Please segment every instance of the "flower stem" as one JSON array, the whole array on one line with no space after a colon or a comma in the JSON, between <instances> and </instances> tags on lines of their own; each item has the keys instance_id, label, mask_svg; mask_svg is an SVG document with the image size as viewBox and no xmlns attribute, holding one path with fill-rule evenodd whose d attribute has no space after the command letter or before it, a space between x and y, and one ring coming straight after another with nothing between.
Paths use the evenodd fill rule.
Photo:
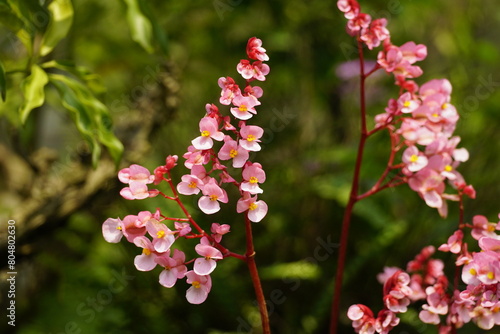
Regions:
<instances>
[{"instance_id":1,"label":"flower stem","mask_svg":"<svg viewBox=\"0 0 500 334\"><path fill-rule=\"evenodd\" d=\"M265 298L263 292L261 283L256 264L255 259L255 252L253 242L253 237L252 233L251 222L247 216L245 221L246 235L246 253L245 255L247 264L250 274L254 288L257 301L259 308L261 318L262 326L262 330L264 334L271 334L270 328L269 319Z\"/></svg>"},{"instance_id":2,"label":"flower stem","mask_svg":"<svg viewBox=\"0 0 500 334\"><path fill-rule=\"evenodd\" d=\"M340 239L340 243L336 274L331 312L330 333L333 334L337 333L340 308L340 300L347 249L350 221L351 223L353 208L358 199L359 179L366 140L368 136L366 121L365 81L366 77L364 70L364 62L361 42L358 40L358 46L360 66L360 98L361 130L353 178L349 200L345 208Z\"/></svg>"}]
</instances>

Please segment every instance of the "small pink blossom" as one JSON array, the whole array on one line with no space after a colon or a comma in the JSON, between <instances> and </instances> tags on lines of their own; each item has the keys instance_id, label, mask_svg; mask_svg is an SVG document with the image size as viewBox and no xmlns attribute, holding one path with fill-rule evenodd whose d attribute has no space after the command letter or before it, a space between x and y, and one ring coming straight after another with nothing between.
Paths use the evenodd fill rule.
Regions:
<instances>
[{"instance_id":1,"label":"small pink blossom","mask_svg":"<svg viewBox=\"0 0 500 334\"><path fill-rule=\"evenodd\" d=\"M249 151L238 145L237 141L233 140L229 135L224 138L224 144L218 153L218 158L222 160L227 160L232 159L232 166L235 168L240 168L244 166L249 157Z\"/></svg>"},{"instance_id":2,"label":"small pink blossom","mask_svg":"<svg viewBox=\"0 0 500 334\"><path fill-rule=\"evenodd\" d=\"M241 120L246 120L250 119L253 115L257 113L254 107L259 104L257 100L252 97L239 95L234 98L232 102L236 107L233 107L230 109L233 116Z\"/></svg>"},{"instance_id":3,"label":"small pink blossom","mask_svg":"<svg viewBox=\"0 0 500 334\"><path fill-rule=\"evenodd\" d=\"M230 232L230 225L226 224L213 223L211 226L212 237L216 242L220 243L222 239L222 236Z\"/></svg>"},{"instance_id":4,"label":"small pink blossom","mask_svg":"<svg viewBox=\"0 0 500 334\"><path fill-rule=\"evenodd\" d=\"M143 236L139 236L134 239L134 244L142 249L142 254L135 256L134 263L138 271L149 271L155 268L157 264L155 261L157 254L151 241L147 238Z\"/></svg>"},{"instance_id":5,"label":"small pink blossom","mask_svg":"<svg viewBox=\"0 0 500 334\"><path fill-rule=\"evenodd\" d=\"M161 253L165 252L170 249L171 245L174 243L175 239L174 232L171 231L166 225L155 220L150 220L146 225L147 232L151 235L153 239L152 243L155 251Z\"/></svg>"},{"instance_id":6,"label":"small pink blossom","mask_svg":"<svg viewBox=\"0 0 500 334\"><path fill-rule=\"evenodd\" d=\"M259 39L255 37L251 37L248 41L246 49L247 53L247 54L250 59L262 61L268 61L269 59L268 54L267 56L266 51L262 46L262 41Z\"/></svg>"},{"instance_id":7,"label":"small pink blossom","mask_svg":"<svg viewBox=\"0 0 500 334\"><path fill-rule=\"evenodd\" d=\"M210 153L207 151L205 151L197 149L192 145L191 144L188 148L188 152L186 152L183 156L186 160L184 164L189 169L193 168L193 166L198 165L203 165L207 164L210 160Z\"/></svg>"},{"instance_id":8,"label":"small pink blossom","mask_svg":"<svg viewBox=\"0 0 500 334\"><path fill-rule=\"evenodd\" d=\"M154 175L151 175L148 169L142 166L136 164L132 164L129 168L125 168L119 171L118 176L119 180L124 183L128 184L138 182L136 183L151 184L154 180Z\"/></svg>"},{"instance_id":9,"label":"small pink blossom","mask_svg":"<svg viewBox=\"0 0 500 334\"><path fill-rule=\"evenodd\" d=\"M427 166L428 162L428 160L426 156L421 152L419 152L416 146L409 146L404 152L402 158L403 162L407 165L408 170L412 172L416 172L422 169Z\"/></svg>"},{"instance_id":10,"label":"small pink blossom","mask_svg":"<svg viewBox=\"0 0 500 334\"><path fill-rule=\"evenodd\" d=\"M163 286L170 288L174 286L177 280L185 277L187 272L187 268L184 263L185 263L185 255L181 250L175 249L171 258L170 255L170 251L163 255L159 256L155 259L156 263L165 269L160 273L159 278L159 283Z\"/></svg>"},{"instance_id":11,"label":"small pink blossom","mask_svg":"<svg viewBox=\"0 0 500 334\"><path fill-rule=\"evenodd\" d=\"M232 101L235 96L241 95L241 91L239 87L235 82L233 78L229 77L223 78L225 77L222 77L218 79L218 84L220 88L222 88L221 96L220 99L220 103L226 105L230 105Z\"/></svg>"},{"instance_id":12,"label":"small pink blossom","mask_svg":"<svg viewBox=\"0 0 500 334\"><path fill-rule=\"evenodd\" d=\"M478 240L482 238L484 236L492 237L496 237L497 235L495 232L496 228L496 224L494 223L490 223L486 217L482 215L477 215L473 217L473 227L471 231L471 233L474 239Z\"/></svg>"},{"instance_id":13,"label":"small pink blossom","mask_svg":"<svg viewBox=\"0 0 500 334\"><path fill-rule=\"evenodd\" d=\"M249 151L260 151L261 147L259 143L264 131L261 127L252 125L245 125L241 127L240 133L241 137L239 141L240 146Z\"/></svg>"},{"instance_id":14,"label":"small pink blossom","mask_svg":"<svg viewBox=\"0 0 500 334\"><path fill-rule=\"evenodd\" d=\"M237 203L237 212L240 213L244 212L248 210L248 217L250 221L255 222L260 222L266 215L268 210L268 206L265 202L261 200L257 200L257 196L251 197L249 193L245 193L244 197L240 198Z\"/></svg>"},{"instance_id":15,"label":"small pink blossom","mask_svg":"<svg viewBox=\"0 0 500 334\"><path fill-rule=\"evenodd\" d=\"M187 277L187 283L193 285L186 291L186 298L190 304L200 304L204 302L208 296L209 291L210 292L212 285L211 277L208 275L199 275L192 271L188 271L185 276Z\"/></svg>"},{"instance_id":16,"label":"small pink blossom","mask_svg":"<svg viewBox=\"0 0 500 334\"><path fill-rule=\"evenodd\" d=\"M439 174L433 170L426 168L421 170L415 174L410 178L408 183L411 189L418 192L420 196L424 199L427 205L434 208L442 208L446 203L441 196L443 194L445 186L443 182L443 177Z\"/></svg>"},{"instance_id":17,"label":"small pink blossom","mask_svg":"<svg viewBox=\"0 0 500 334\"><path fill-rule=\"evenodd\" d=\"M263 190L258 185L266 181L266 175L262 167L259 163L251 163L244 167L242 174L244 181L240 184L240 189L254 195L255 194L263 193Z\"/></svg>"},{"instance_id":18,"label":"small pink blossom","mask_svg":"<svg viewBox=\"0 0 500 334\"><path fill-rule=\"evenodd\" d=\"M207 150L213 147L213 140L222 141L224 137L224 134L218 130L218 123L214 118L210 117L203 117L200 121L199 126L201 135L193 140L192 143L195 149L202 150Z\"/></svg>"},{"instance_id":19,"label":"small pink blossom","mask_svg":"<svg viewBox=\"0 0 500 334\"><path fill-rule=\"evenodd\" d=\"M174 225L177 232L180 237L186 235L191 232L191 227L189 223L181 222L175 222Z\"/></svg>"},{"instance_id":20,"label":"small pink blossom","mask_svg":"<svg viewBox=\"0 0 500 334\"><path fill-rule=\"evenodd\" d=\"M195 246L195 251L200 255L204 257L200 258L197 258L194 263L194 267L193 268L195 273L199 275L207 275L211 274L216 267L217 263L216 259L217 260L223 259L222 253L217 249L207 244L200 243Z\"/></svg>"},{"instance_id":21,"label":"small pink blossom","mask_svg":"<svg viewBox=\"0 0 500 334\"><path fill-rule=\"evenodd\" d=\"M183 175L181 178L182 182L180 182L177 186L177 191L181 194L185 195L189 195L198 194L203 187L204 185L203 181L201 180L197 177L193 175Z\"/></svg>"},{"instance_id":22,"label":"small pink blossom","mask_svg":"<svg viewBox=\"0 0 500 334\"><path fill-rule=\"evenodd\" d=\"M456 254L460 253L462 248L463 232L460 230L456 230L453 235L449 237L447 243L443 244L437 249L444 252L450 252Z\"/></svg>"},{"instance_id":23,"label":"small pink blossom","mask_svg":"<svg viewBox=\"0 0 500 334\"><path fill-rule=\"evenodd\" d=\"M204 196L199 199L198 204L201 210L206 214L212 214L217 212L220 210L220 206L219 202L226 203L228 202L228 198L226 192L221 188L217 184L214 178L211 178L208 183L205 184L202 190Z\"/></svg>"},{"instance_id":24,"label":"small pink blossom","mask_svg":"<svg viewBox=\"0 0 500 334\"><path fill-rule=\"evenodd\" d=\"M338 9L344 13L345 18L350 19L348 20L353 19L359 15L360 11L360 7L359 3L355 0L337 0L337 5Z\"/></svg>"}]
</instances>

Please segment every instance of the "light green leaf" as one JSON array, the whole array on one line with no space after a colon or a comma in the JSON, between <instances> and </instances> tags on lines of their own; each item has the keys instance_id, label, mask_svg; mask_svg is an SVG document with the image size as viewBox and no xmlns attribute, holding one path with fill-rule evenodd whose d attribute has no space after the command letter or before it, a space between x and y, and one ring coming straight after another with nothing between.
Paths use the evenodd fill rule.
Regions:
<instances>
[{"instance_id":1,"label":"light green leaf","mask_svg":"<svg viewBox=\"0 0 500 334\"><path fill-rule=\"evenodd\" d=\"M48 7L50 14L50 21L41 43L40 55L44 56L51 52L56 45L66 36L72 24L74 11L70 0L54 0Z\"/></svg>"},{"instance_id":2,"label":"light green leaf","mask_svg":"<svg viewBox=\"0 0 500 334\"><path fill-rule=\"evenodd\" d=\"M153 53L152 39L152 35L153 29L152 25L150 21L142 12L140 8L138 0L124 0L127 6L127 18L133 40L138 43L149 53Z\"/></svg>"},{"instance_id":3,"label":"light green leaf","mask_svg":"<svg viewBox=\"0 0 500 334\"><path fill-rule=\"evenodd\" d=\"M120 161L123 150L123 144L116 138L111 129L111 121L108 108L97 99L87 87L74 78L58 74L49 74L50 81L57 89L61 97L63 106L69 111L74 121L77 128L84 138L89 142L92 152L92 162L95 168L99 159L101 151L100 144L105 145L116 164Z\"/></svg>"},{"instance_id":4,"label":"light green leaf","mask_svg":"<svg viewBox=\"0 0 500 334\"><path fill-rule=\"evenodd\" d=\"M85 67L76 65L72 62L67 60L52 60L41 64L41 67L45 69L50 68L54 68L65 71L74 75L80 79L96 94L103 93L106 91L106 87L103 84L101 79L99 75L95 74Z\"/></svg>"},{"instance_id":5,"label":"light green leaf","mask_svg":"<svg viewBox=\"0 0 500 334\"><path fill-rule=\"evenodd\" d=\"M48 78L46 72L41 68L38 65L34 64L31 69L31 74L21 83L21 87L24 95L24 102L19 111L22 125L24 124L30 113L34 108L41 106L44 102L45 98L44 87L48 82Z\"/></svg>"},{"instance_id":6,"label":"light green leaf","mask_svg":"<svg viewBox=\"0 0 500 334\"><path fill-rule=\"evenodd\" d=\"M6 88L7 90L6 83L6 76L4 68L2 63L0 61L0 94L2 101L5 101L6 99Z\"/></svg>"}]
</instances>

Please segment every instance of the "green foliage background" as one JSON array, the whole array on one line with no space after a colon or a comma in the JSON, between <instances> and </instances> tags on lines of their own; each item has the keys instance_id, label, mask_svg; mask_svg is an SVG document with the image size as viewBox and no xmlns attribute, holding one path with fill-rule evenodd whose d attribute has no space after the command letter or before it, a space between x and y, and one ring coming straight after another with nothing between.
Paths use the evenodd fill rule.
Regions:
<instances>
[{"instance_id":1,"label":"green foliage background","mask_svg":"<svg viewBox=\"0 0 500 334\"><path fill-rule=\"evenodd\" d=\"M335 1L264 0L164 1L140 1L144 18L130 9L135 1L73 0L74 21L66 37L54 48L52 59L68 59L101 78L86 83L109 110L111 119L126 117L128 109L137 108L133 101L159 66L168 59L178 68L181 89L179 109L151 142L151 152L136 162L152 168L163 163L166 154L182 155L198 130L198 119L205 113L205 103L217 103L220 91L216 80L222 76L238 77L236 69L249 37L258 36L269 53L271 72L262 86L264 93L256 122L268 131L258 158L268 174L263 197L270 209L266 219L254 227L258 263L269 303L272 327L275 333L326 333L333 280L336 266L336 250L322 245L338 243L343 208L349 190L357 140L358 109L356 79L340 79L335 72L340 64L355 59L353 40L345 33L345 19L337 10ZM235 259L222 260L213 275L213 288L207 301L198 307L187 303L184 297L188 285L182 282L170 290L158 285L158 268L152 272L137 272L132 261L138 249L125 243L109 244L102 239L101 224L105 219L157 208L176 210L159 199L129 202L121 198L116 182L105 187L108 198L73 213L69 219L52 229L42 230L38 236L18 243L18 281L16 333L229 333L248 332L259 325L251 283L244 263ZM419 64L425 72L418 84L434 78L448 78L453 86L452 102L462 116L456 131L471 154L470 160L460 166L460 171L478 192L476 201L466 200L466 220L479 213L496 222L498 211L500 168L499 148L500 102L500 14L495 0L393 0L361 2L364 12L388 18L393 44L400 45L410 40L428 45L428 58ZM342 303L344 311L352 303L363 303L377 310L381 304L381 287L375 276L386 266L404 267L424 245L443 243L457 226L457 206L451 203L449 216L443 220L406 186L381 193L357 204L352 227ZM25 126L16 121L15 112L23 99L18 86L22 73L7 79L7 100L2 108L2 140L20 150L31 150L35 141L58 151L62 156L82 138L70 117L57 113L57 141L42 137L38 122L49 122L41 115L63 109L59 106L32 110ZM374 184L386 162L388 139L382 134L369 143L363 170L363 190ZM390 76L381 75L369 80L369 115L381 113L388 98L398 95ZM19 41L5 29L0 57L6 72L26 65L27 54L17 53ZM235 251L244 252L243 221L228 208L217 218L233 227L224 244ZM437 333L433 327L420 324L417 311L404 315L398 333ZM352 333L348 319L343 314L341 333ZM60 99L52 86L46 93L48 102ZM460 333L481 333L476 327L467 325ZM213 218L197 214L197 218L208 227ZM12 330L3 318L1 323L2 333ZM453 259L445 255L438 255L451 266ZM123 278L123 285L114 286L117 275ZM178 177L185 172L182 162L177 168ZM368 52L367 58L376 59L376 52ZM6 295L2 285L2 304ZM190 206L197 212L194 199ZM2 210L8 213L8 201Z\"/></svg>"}]
</instances>

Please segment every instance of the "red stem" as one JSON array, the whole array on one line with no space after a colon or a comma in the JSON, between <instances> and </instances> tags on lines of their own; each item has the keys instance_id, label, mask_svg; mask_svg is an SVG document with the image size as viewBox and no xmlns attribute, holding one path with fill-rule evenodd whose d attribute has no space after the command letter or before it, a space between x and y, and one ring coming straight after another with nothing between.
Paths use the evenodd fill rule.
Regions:
<instances>
[{"instance_id":1,"label":"red stem","mask_svg":"<svg viewBox=\"0 0 500 334\"><path fill-rule=\"evenodd\" d=\"M271 334L270 328L269 319L266 302L263 292L260 279L257 268L255 260L255 252L254 248L252 231L251 222L247 215L245 220L246 236L246 253L245 255L247 264L250 274L254 288L256 297L258 304L261 318L263 334Z\"/></svg>"},{"instance_id":2,"label":"red stem","mask_svg":"<svg viewBox=\"0 0 500 334\"><path fill-rule=\"evenodd\" d=\"M358 196L359 180L365 143L368 136L366 121L365 81L366 77L364 70L364 61L362 49L362 44L358 39L358 46L360 66L360 103L361 125L361 131L353 177L350 195L344 214L341 233L337 267L331 314L330 333L333 334L337 333L340 308L340 300L347 249L349 230L354 204L359 200Z\"/></svg>"}]
</instances>

